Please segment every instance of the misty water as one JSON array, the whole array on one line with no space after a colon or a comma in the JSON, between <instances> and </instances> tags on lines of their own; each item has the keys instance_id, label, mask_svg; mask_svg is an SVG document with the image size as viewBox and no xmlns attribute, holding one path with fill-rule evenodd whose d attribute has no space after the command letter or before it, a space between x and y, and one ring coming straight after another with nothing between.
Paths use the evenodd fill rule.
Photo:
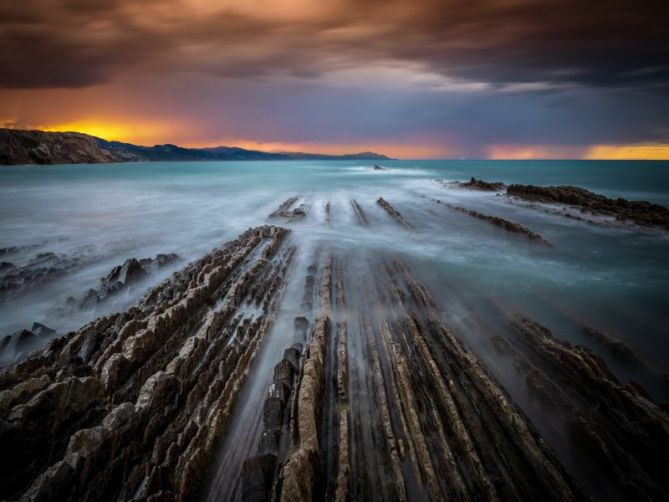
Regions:
<instances>
[{"instance_id":1,"label":"misty water","mask_svg":"<svg viewBox=\"0 0 669 502\"><path fill-rule=\"evenodd\" d=\"M286 198L297 195L311 208L304 220L289 225L298 252L273 335L266 342L254 376L246 385L228 437L237 447L224 446L214 471L239 472L239 462L252 450L259 430L262 399L281 351L292 342L292 319L298 312L306 268L319 249L330 248L349 261L349 268L379 256L398 256L405 260L438 300L448 326L480 357L530 416L537 416L518 376L489 350L489 338L508 329L508 320L529 317L549 327L555 336L572 343L585 345L604 358L618 378L639 380L655 398L666 403L669 391L660 381L625 365L582 333L585 326L597 328L626 343L656 375L669 372L669 235L664 232L602 221L596 225L529 208L496 193L466 190L443 183L474 177L510 183L579 186L605 195L669 205L669 169L666 164L649 162L513 161L383 161L384 171L373 170L373 163L354 161L163 163L10 167L0 169L0 260L20 268L42 253L55 253L59 258L77 257L79 261L62 274L19 294L4 291L0 303L0 335L4 337L39 322L64 334L103 314L127 308L170 273L252 227L267 223L269 214ZM114 267L131 258L151 258L160 253L177 253L183 260L156 271L144 281L95 308L65 308L68 297L80 298ZM432 198L523 224L552 242L552 247L538 244L433 202ZM375 203L381 195L415 227L416 232L406 232ZM357 226L350 201L355 198L370 219L370 227ZM210 495L214 498L234 482L215 473ZM2 354L1 366L22 356L10 345ZM559 433L540 427L559 451ZM330 202L331 225L324 225L325 203Z\"/></svg>"},{"instance_id":2,"label":"misty water","mask_svg":"<svg viewBox=\"0 0 669 502\"><path fill-rule=\"evenodd\" d=\"M357 252L394 251L407 257L444 302L443 308L453 310L452 319L465 322L473 308L491 301L500 309L534 317L553 327L567 340L586 343L579 335L583 324L599 327L629 344L656 366L667 369L669 305L669 238L666 234L639 229L592 225L520 207L495 194L446 188L434 180L466 180L472 176L509 183L580 186L606 195L669 204L669 170L661 163L551 161L547 162L391 161L387 171L372 171L372 164L336 161L308 162L166 163L13 167L0 170L0 248L19 248L2 254L1 260L19 266L43 252L82 257L83 265L29 293L5 299L0 304L0 334L7 335L40 321L64 334L103 313L127 307L153 285L169 275L171 268L163 269L136 288L97 309L58 315L68 296L81 297L115 266L130 258L154 257L157 253L176 253L184 259L176 268L234 237L247 228L267 222L267 216L287 197L297 195L307 198L313 208L305 222L293 226L294 237L303 242L303 250L323 240ZM541 247L435 204L428 198L436 198L488 214L502 216L531 228L556 245L552 248ZM401 232L374 202L381 195L398 209L418 230L414 236ZM349 199L356 199L373 221L375 232L364 232L355 227ZM332 205L332 227L322 226L322 211L326 200Z\"/></svg>"}]
</instances>

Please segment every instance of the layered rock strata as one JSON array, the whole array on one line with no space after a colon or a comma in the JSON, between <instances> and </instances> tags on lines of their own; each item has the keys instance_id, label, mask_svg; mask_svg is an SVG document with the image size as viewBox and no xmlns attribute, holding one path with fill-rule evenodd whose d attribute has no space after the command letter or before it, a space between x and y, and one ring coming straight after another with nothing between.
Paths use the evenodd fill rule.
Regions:
<instances>
[{"instance_id":1,"label":"layered rock strata","mask_svg":"<svg viewBox=\"0 0 669 502\"><path fill-rule=\"evenodd\" d=\"M544 411L563 423L569 440L581 460L584 475L599 493L606 493L615 500L665 500L669 495L669 485L664 466L669 465L669 418L665 410L653 402L647 394L634 382L620 383L602 360L583 346L574 346L558 339L545 327L527 318L513 324L511 334L516 344L500 336L492 339L499 353L511 359L520 374L524 375L529 390Z\"/></svg>"},{"instance_id":2,"label":"layered rock strata","mask_svg":"<svg viewBox=\"0 0 669 502\"><path fill-rule=\"evenodd\" d=\"M369 226L369 221L363 209L356 200L352 199L350 202L353 210L360 225L365 226Z\"/></svg>"},{"instance_id":3,"label":"layered rock strata","mask_svg":"<svg viewBox=\"0 0 669 502\"><path fill-rule=\"evenodd\" d=\"M377 198L377 204L387 212L391 218L406 229L410 231L414 230L413 226L402 216L400 212L395 209L391 204L381 197Z\"/></svg>"},{"instance_id":4,"label":"layered rock strata","mask_svg":"<svg viewBox=\"0 0 669 502\"><path fill-rule=\"evenodd\" d=\"M628 221L643 226L669 229L669 208L656 204L644 201L631 201L621 198L611 199L578 187L568 186L542 187L530 185L512 184L507 189L506 195L527 201L549 204L559 204L571 206L577 208L582 212L594 215L611 217L621 221Z\"/></svg>"},{"instance_id":5,"label":"layered rock strata","mask_svg":"<svg viewBox=\"0 0 669 502\"><path fill-rule=\"evenodd\" d=\"M76 332L54 340L47 349L0 374L0 442L3 446L0 470L0 498L34 500L189 500L196 494L217 438L224 433L235 399L278 309L294 247L285 242L286 230L266 225L246 232L236 239L188 266L151 291L134 307L125 312L102 317Z\"/></svg>"},{"instance_id":6,"label":"layered rock strata","mask_svg":"<svg viewBox=\"0 0 669 502\"><path fill-rule=\"evenodd\" d=\"M478 190L483 191L498 191L502 190L505 186L505 184L501 182L487 182L483 180L473 177L467 182L455 182L456 186L463 188Z\"/></svg>"},{"instance_id":7,"label":"layered rock strata","mask_svg":"<svg viewBox=\"0 0 669 502\"><path fill-rule=\"evenodd\" d=\"M474 210L467 209L462 207L453 205L438 199L432 199L437 203L441 204L451 209L489 223L509 232L520 234L531 240L541 242L547 245L551 246L552 244L540 235L526 227L517 223L505 219L500 217L487 215Z\"/></svg>"},{"instance_id":8,"label":"layered rock strata","mask_svg":"<svg viewBox=\"0 0 669 502\"><path fill-rule=\"evenodd\" d=\"M288 222L300 221L306 217L310 209L310 204L306 201L296 205L296 203L301 199L298 197L291 197L282 203L275 211L270 214L270 219L282 219Z\"/></svg>"},{"instance_id":9,"label":"layered rock strata","mask_svg":"<svg viewBox=\"0 0 669 502\"><path fill-rule=\"evenodd\" d=\"M172 253L168 254L159 254L154 258L146 258L138 260L135 258L129 258L121 265L116 266L104 277L100 279L100 285L98 289L91 289L78 301L72 297L68 298L68 304L81 308L92 308L101 303L123 292L127 292L135 285L143 281L156 271L164 267L172 265L180 259L178 255Z\"/></svg>"},{"instance_id":10,"label":"layered rock strata","mask_svg":"<svg viewBox=\"0 0 669 502\"><path fill-rule=\"evenodd\" d=\"M56 331L41 323L34 322L30 330L26 329L21 330L11 335L7 335L0 339L0 368L13 361L22 359L38 346L43 345L45 341L50 339L56 335Z\"/></svg>"},{"instance_id":11,"label":"layered rock strata","mask_svg":"<svg viewBox=\"0 0 669 502\"><path fill-rule=\"evenodd\" d=\"M84 247L72 255L60 254L49 252L39 253L22 265L16 265L8 261L3 261L0 265L0 301L29 293L38 288L102 258L89 247Z\"/></svg>"},{"instance_id":12,"label":"layered rock strata","mask_svg":"<svg viewBox=\"0 0 669 502\"><path fill-rule=\"evenodd\" d=\"M319 277L318 286L310 289L319 299L313 302L318 313L297 373L294 364L282 361L294 386L282 391L282 397L291 396L286 404L268 405L273 397L271 391L265 405L272 413L274 429L282 431L269 444L282 446L267 451L264 431L257 454L248 460L245 494L254 493L258 500L444 500L448 499L521 500L586 500L579 488L510 399L476 359L441 322L434 300L403 262L370 263L367 273L348 275L343 259L326 254L312 272ZM350 311L349 301L359 308ZM276 372L272 386L278 383Z\"/></svg>"}]
</instances>

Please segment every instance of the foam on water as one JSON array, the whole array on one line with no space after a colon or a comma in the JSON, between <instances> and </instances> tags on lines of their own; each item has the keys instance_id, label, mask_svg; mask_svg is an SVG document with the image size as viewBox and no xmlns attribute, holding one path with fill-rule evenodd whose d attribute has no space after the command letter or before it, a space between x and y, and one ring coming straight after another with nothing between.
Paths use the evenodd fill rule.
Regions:
<instances>
[{"instance_id":1,"label":"foam on water","mask_svg":"<svg viewBox=\"0 0 669 502\"><path fill-rule=\"evenodd\" d=\"M326 242L345 252L396 253L406 258L438 297L460 322L468 310L482 315L491 301L505 311L529 316L549 325L564 339L583 344L582 325L596 325L632 346L640 355L665 372L669 366L669 342L666 329L669 319L669 238L664 234L632 228L596 226L510 204L503 195L446 188L433 179L465 180L472 176L486 180L547 185L572 184L612 196L669 204L669 165L660 163L594 162L384 161L385 171L373 171L374 162L347 161L162 163L0 168L0 247L34 246L1 255L0 259L20 266L42 251L73 255L85 247L90 262L24 296L0 302L0 335L6 335L40 321L64 334L106 311L124 309L183 262L163 271L101 308L64 316L57 313L69 296L80 297L111 269L128 258L154 257L157 253L177 253L189 262L251 227L262 224L283 200L298 194L312 204L306 220L290 226L303 254ZM436 204L429 199L436 198L470 209L507 218L533 229L555 244L554 248L542 247ZM414 233L403 232L374 201L382 195L418 230ZM373 232L358 227L349 200L356 199L371 220ZM331 203L331 226L323 226L325 202ZM477 335L463 328L462 337L474 343ZM464 310L457 310L447 299L457 299Z\"/></svg>"}]
</instances>

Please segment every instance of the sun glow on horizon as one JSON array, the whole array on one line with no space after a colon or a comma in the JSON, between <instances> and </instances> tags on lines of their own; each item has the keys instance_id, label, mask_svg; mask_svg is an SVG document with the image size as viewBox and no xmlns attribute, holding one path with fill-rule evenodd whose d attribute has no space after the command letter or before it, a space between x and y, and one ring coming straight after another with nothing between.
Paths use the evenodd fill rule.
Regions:
<instances>
[{"instance_id":1,"label":"sun glow on horizon","mask_svg":"<svg viewBox=\"0 0 669 502\"><path fill-rule=\"evenodd\" d=\"M605 160L669 160L669 144L623 144L617 145L562 146L558 145L492 145L487 150L488 158L492 160L539 160L562 159Z\"/></svg>"},{"instance_id":2,"label":"sun glow on horizon","mask_svg":"<svg viewBox=\"0 0 669 502\"><path fill-rule=\"evenodd\" d=\"M595 145L590 147L583 158L590 160L602 159L611 160L669 160L669 144L633 144L631 145Z\"/></svg>"},{"instance_id":3,"label":"sun glow on horizon","mask_svg":"<svg viewBox=\"0 0 669 502\"><path fill-rule=\"evenodd\" d=\"M561 145L533 145L497 144L488 146L482 158L464 153L455 145L446 147L437 140L418 139L414 140L402 139L395 142L384 140L372 140L365 142L293 142L257 140L226 135L217 138L193 125L161 122L154 122L93 119L83 119L47 125L43 124L20 127L55 132L79 132L111 141L120 141L145 146L169 143L188 148L227 146L269 152L299 152L332 155L352 154L369 151L400 159L431 159L486 158L492 160L521 160L566 159L603 160L669 160L669 143L645 144L602 144L581 146Z\"/></svg>"},{"instance_id":4,"label":"sun glow on horizon","mask_svg":"<svg viewBox=\"0 0 669 502\"><path fill-rule=\"evenodd\" d=\"M82 120L84 121L80 121L44 126L39 126L35 128L51 132L77 132L93 136L110 141L119 141L149 146L159 143L155 141L156 137L164 137L174 133L174 129L166 124L158 123L152 123L148 124L144 123L132 125L126 123Z\"/></svg>"}]
</instances>

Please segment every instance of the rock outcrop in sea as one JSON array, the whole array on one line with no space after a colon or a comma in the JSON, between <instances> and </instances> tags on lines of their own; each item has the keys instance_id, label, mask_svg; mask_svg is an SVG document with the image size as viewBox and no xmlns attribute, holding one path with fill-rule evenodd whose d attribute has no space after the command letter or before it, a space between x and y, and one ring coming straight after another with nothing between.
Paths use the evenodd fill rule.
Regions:
<instances>
[{"instance_id":1,"label":"rock outcrop in sea","mask_svg":"<svg viewBox=\"0 0 669 502\"><path fill-rule=\"evenodd\" d=\"M541 242L548 245L553 245L540 235L524 226L506 219L496 216L487 215L474 210L468 209L445 202L438 199L432 199L437 203L459 212L489 223L510 232L520 234L525 236L531 240Z\"/></svg>"},{"instance_id":2,"label":"rock outcrop in sea","mask_svg":"<svg viewBox=\"0 0 669 502\"><path fill-rule=\"evenodd\" d=\"M78 250L72 254L56 253L48 251L39 253L22 265L16 265L8 261L0 262L0 301L30 293L35 289L95 262L102 258L93 248L89 246Z\"/></svg>"},{"instance_id":3,"label":"rock outcrop in sea","mask_svg":"<svg viewBox=\"0 0 669 502\"><path fill-rule=\"evenodd\" d=\"M638 225L650 227L658 227L669 231L669 208L656 204L644 201L632 201L621 198L613 199L591 192L582 188L570 186L542 187L530 185L511 184L507 189L507 195L527 201L548 204L558 204L570 206L577 208L582 212L598 216L608 216L620 221L627 221Z\"/></svg>"},{"instance_id":4,"label":"rock outcrop in sea","mask_svg":"<svg viewBox=\"0 0 669 502\"><path fill-rule=\"evenodd\" d=\"M483 191L499 191L503 189L506 185L502 182L487 182L483 180L473 177L467 182L454 182L455 185L460 187L465 188Z\"/></svg>"},{"instance_id":5,"label":"rock outcrop in sea","mask_svg":"<svg viewBox=\"0 0 669 502\"><path fill-rule=\"evenodd\" d=\"M100 279L100 285L98 289L89 289L87 293L78 301L73 297L68 297L68 305L82 309L88 309L93 308L99 304L121 293L129 290L135 285L142 282L154 272L164 267L171 265L180 260L179 256L173 253L168 254L159 254L154 258L145 258L138 260L135 258L129 258L121 265L116 266L104 277Z\"/></svg>"}]
</instances>

